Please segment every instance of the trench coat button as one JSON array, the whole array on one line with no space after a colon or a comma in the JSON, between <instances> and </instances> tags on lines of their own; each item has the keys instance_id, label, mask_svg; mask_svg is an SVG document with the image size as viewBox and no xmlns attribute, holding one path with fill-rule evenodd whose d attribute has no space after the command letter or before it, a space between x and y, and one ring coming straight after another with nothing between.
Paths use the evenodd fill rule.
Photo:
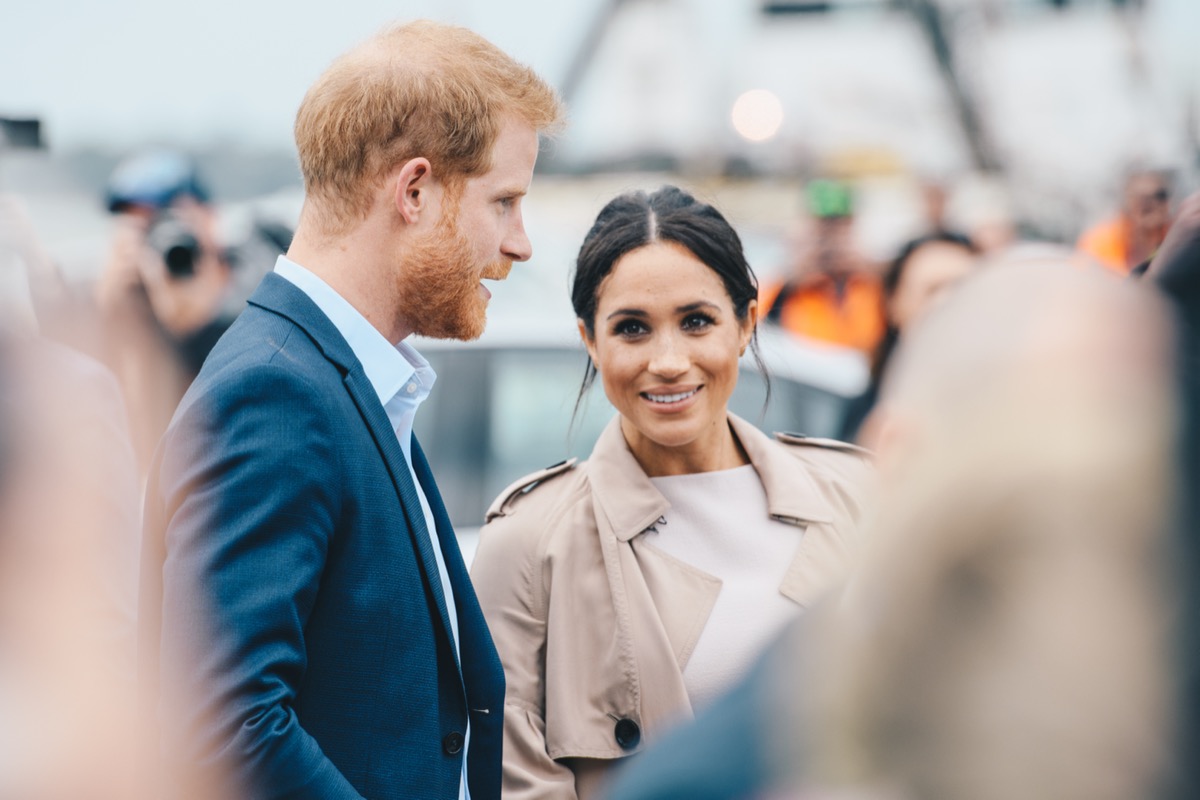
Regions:
<instances>
[{"instance_id":1,"label":"trench coat button","mask_svg":"<svg viewBox=\"0 0 1200 800\"><path fill-rule=\"evenodd\" d=\"M632 720L627 718L623 718L616 722L614 733L616 741L621 748L625 750L631 750L637 747L640 742L641 733L638 724Z\"/></svg>"},{"instance_id":2,"label":"trench coat button","mask_svg":"<svg viewBox=\"0 0 1200 800\"><path fill-rule=\"evenodd\" d=\"M462 734L455 731L446 735L443 740L443 748L445 753L452 756L457 755L462 751L464 743L464 738Z\"/></svg>"}]
</instances>

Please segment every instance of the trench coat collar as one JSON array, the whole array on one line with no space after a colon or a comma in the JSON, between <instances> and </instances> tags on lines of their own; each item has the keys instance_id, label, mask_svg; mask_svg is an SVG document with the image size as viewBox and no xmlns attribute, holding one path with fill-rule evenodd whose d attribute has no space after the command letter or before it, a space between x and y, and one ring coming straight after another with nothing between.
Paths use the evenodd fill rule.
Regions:
<instances>
[{"instance_id":1,"label":"trench coat collar","mask_svg":"<svg viewBox=\"0 0 1200 800\"><path fill-rule=\"evenodd\" d=\"M654 525L670 509L670 504L655 487L631 452L621 430L620 416L616 415L600 435L588 461L589 477L598 506L608 521L617 539L626 542ZM786 451L786 446L772 440L751 424L729 412L728 421L759 476L767 496L769 514L774 518L793 523L831 522L834 517L824 496L807 471Z\"/></svg>"},{"instance_id":2,"label":"trench coat collar","mask_svg":"<svg viewBox=\"0 0 1200 800\"><path fill-rule=\"evenodd\" d=\"M786 445L762 433L758 428L733 414L729 414L730 425L760 477L768 500L768 510L771 517L787 522L818 523L834 522L835 515L826 493L817 485L810 470L801 465Z\"/></svg>"}]
</instances>

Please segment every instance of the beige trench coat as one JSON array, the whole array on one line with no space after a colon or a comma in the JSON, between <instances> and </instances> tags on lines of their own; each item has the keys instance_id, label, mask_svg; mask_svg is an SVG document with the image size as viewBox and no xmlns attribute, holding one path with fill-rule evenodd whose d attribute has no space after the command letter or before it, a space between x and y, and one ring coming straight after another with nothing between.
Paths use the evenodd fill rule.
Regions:
<instances>
[{"instance_id":1,"label":"beige trench coat","mask_svg":"<svg viewBox=\"0 0 1200 800\"><path fill-rule=\"evenodd\" d=\"M523 478L501 494L489 510L472 568L472 580L504 666L507 683L504 728L503 796L508 800L589 797L612 762L642 748L672 724L692 715L682 673L721 588L721 581L664 553L639 537L670 509L668 503L643 472L625 443L617 418L602 433L589 460L578 465L573 460ZM862 450L842 443L782 435L777 442L731 414L730 425L762 480L771 516L796 526L800 544L779 591L804 608L842 579L859 545L856 530L862 491L870 472Z\"/></svg>"}]
</instances>

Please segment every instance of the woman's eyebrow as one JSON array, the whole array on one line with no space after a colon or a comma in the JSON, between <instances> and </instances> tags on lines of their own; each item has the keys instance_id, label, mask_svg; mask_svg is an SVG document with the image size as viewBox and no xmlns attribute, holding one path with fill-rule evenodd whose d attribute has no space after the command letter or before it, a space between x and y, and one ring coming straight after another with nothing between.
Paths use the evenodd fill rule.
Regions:
<instances>
[{"instance_id":1,"label":"woman's eyebrow","mask_svg":"<svg viewBox=\"0 0 1200 800\"><path fill-rule=\"evenodd\" d=\"M676 307L675 312L678 314L684 314L704 308L719 311L720 307L718 304L708 301L701 300ZM614 311L606 317L607 321L615 317L622 316L645 318L650 315L644 310L636 308L622 308Z\"/></svg>"},{"instance_id":2,"label":"woman's eyebrow","mask_svg":"<svg viewBox=\"0 0 1200 800\"><path fill-rule=\"evenodd\" d=\"M704 308L710 308L716 310L720 310L720 306L714 303L707 301L697 301L676 308L676 312L681 314L686 313Z\"/></svg>"}]
</instances>

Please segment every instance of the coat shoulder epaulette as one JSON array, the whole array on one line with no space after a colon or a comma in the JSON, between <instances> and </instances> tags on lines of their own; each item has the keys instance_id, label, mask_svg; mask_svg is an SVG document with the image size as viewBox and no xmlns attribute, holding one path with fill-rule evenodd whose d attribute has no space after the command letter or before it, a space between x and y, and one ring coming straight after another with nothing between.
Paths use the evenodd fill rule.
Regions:
<instances>
[{"instance_id":1,"label":"coat shoulder epaulette","mask_svg":"<svg viewBox=\"0 0 1200 800\"><path fill-rule=\"evenodd\" d=\"M487 510L484 521L489 522L496 517L503 516L510 511L515 502L547 482L573 469L578 461L578 458L571 458L527 475L514 482L504 489Z\"/></svg>"},{"instance_id":2,"label":"coat shoulder epaulette","mask_svg":"<svg viewBox=\"0 0 1200 800\"><path fill-rule=\"evenodd\" d=\"M788 432L777 432L774 437L782 443L793 446L817 447L856 455L868 460L873 459L873 454L870 450L851 443L833 439L807 436L803 434Z\"/></svg>"}]
</instances>

